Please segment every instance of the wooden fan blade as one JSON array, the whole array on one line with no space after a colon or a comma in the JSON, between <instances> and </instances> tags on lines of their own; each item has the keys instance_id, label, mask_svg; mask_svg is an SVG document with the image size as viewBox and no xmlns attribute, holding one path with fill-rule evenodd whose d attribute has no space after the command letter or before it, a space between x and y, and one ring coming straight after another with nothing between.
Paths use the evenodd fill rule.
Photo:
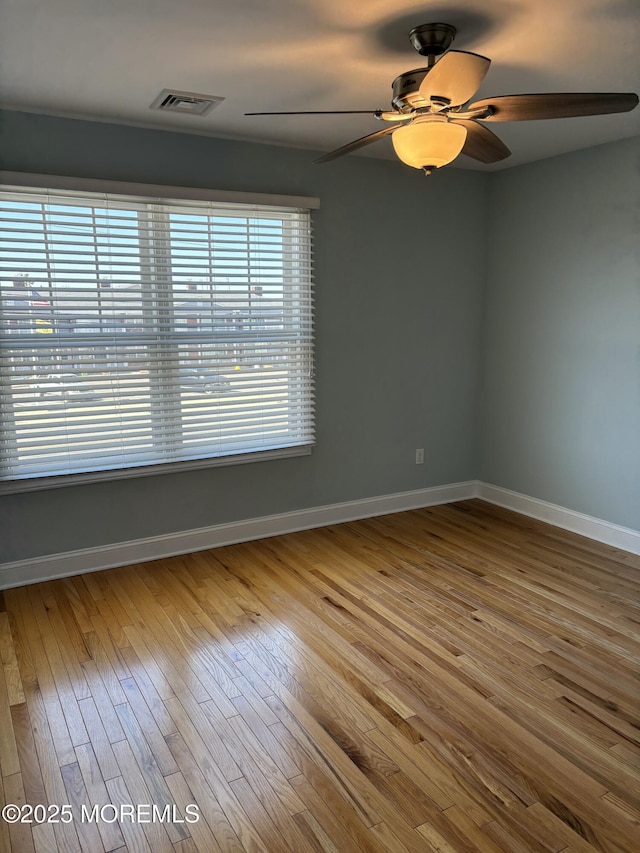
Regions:
<instances>
[{"instance_id":1,"label":"wooden fan blade","mask_svg":"<svg viewBox=\"0 0 640 853\"><path fill-rule=\"evenodd\" d=\"M469 105L469 110L491 108L491 115L481 121L517 121L586 116L630 111L638 105L638 95L631 93L551 93L549 94L527 94L500 96L492 98L486 98Z\"/></svg>"},{"instance_id":2,"label":"wooden fan blade","mask_svg":"<svg viewBox=\"0 0 640 853\"><path fill-rule=\"evenodd\" d=\"M462 153L480 162L488 164L501 161L511 155L509 148L490 130L474 120L456 120L452 123L463 125L468 132Z\"/></svg>"},{"instance_id":3,"label":"wooden fan blade","mask_svg":"<svg viewBox=\"0 0 640 853\"><path fill-rule=\"evenodd\" d=\"M355 140L339 148L332 151L313 161L314 164L319 164L327 162L342 156L374 142L383 137L392 133L397 129L397 125L390 125L380 130Z\"/></svg>"},{"instance_id":4,"label":"wooden fan blade","mask_svg":"<svg viewBox=\"0 0 640 853\"><path fill-rule=\"evenodd\" d=\"M383 112L378 108L377 110L347 110L325 111L297 111L275 112L251 112L243 114L247 116L288 115L323 115L368 114L376 117Z\"/></svg>"},{"instance_id":5,"label":"wooden fan blade","mask_svg":"<svg viewBox=\"0 0 640 853\"><path fill-rule=\"evenodd\" d=\"M427 73L420 86L419 93L429 104L431 98L446 98L450 106L456 106L466 103L475 93L481 84L490 66L490 60L483 56L469 52L449 50Z\"/></svg>"}]
</instances>

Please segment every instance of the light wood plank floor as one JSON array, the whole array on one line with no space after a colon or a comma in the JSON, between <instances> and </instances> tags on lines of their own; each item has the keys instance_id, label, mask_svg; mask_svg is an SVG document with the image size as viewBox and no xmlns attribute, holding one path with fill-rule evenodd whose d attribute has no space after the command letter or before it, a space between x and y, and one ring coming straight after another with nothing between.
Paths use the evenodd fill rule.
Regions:
<instances>
[{"instance_id":1,"label":"light wood plank floor","mask_svg":"<svg viewBox=\"0 0 640 853\"><path fill-rule=\"evenodd\" d=\"M504 851L510 852L640 851L638 680L640 558L476 501L393 515L6 591L0 614L0 765L5 803L68 806L60 823L0 823L1 851L130 851L296 853Z\"/></svg>"}]
</instances>

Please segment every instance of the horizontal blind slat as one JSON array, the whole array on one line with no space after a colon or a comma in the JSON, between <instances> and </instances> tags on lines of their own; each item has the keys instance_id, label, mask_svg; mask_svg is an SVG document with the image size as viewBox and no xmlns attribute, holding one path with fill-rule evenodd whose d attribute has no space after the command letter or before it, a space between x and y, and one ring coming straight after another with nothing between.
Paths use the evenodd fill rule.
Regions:
<instances>
[{"instance_id":1,"label":"horizontal blind slat","mask_svg":"<svg viewBox=\"0 0 640 853\"><path fill-rule=\"evenodd\" d=\"M193 200L140 198L112 194L23 188L0 188L0 407L0 479L13 479L105 470L201 458L215 458L312 444L314 412L312 370L313 321L311 234L309 210Z\"/></svg>"}]
</instances>

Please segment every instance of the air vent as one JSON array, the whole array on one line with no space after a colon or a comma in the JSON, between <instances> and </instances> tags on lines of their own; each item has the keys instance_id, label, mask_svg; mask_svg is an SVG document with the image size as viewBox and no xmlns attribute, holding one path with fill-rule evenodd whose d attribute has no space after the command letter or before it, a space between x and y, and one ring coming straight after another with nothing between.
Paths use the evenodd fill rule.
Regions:
<instances>
[{"instance_id":1,"label":"air vent","mask_svg":"<svg viewBox=\"0 0 640 853\"><path fill-rule=\"evenodd\" d=\"M200 116L206 115L223 101L223 97L215 96L183 91L164 89L152 103L149 108L160 110Z\"/></svg>"}]
</instances>

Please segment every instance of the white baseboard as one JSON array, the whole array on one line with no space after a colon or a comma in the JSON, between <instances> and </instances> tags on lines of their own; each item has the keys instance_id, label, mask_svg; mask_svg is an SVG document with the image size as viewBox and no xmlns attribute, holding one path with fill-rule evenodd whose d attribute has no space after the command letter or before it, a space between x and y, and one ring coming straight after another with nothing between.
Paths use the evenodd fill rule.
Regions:
<instances>
[{"instance_id":1,"label":"white baseboard","mask_svg":"<svg viewBox=\"0 0 640 853\"><path fill-rule=\"evenodd\" d=\"M370 517L470 499L475 497L640 556L640 532L613 524L569 509L483 482L473 480L464 482L317 507L114 544L8 563L0 564L0 590L57 578L174 556L202 550Z\"/></svg>"},{"instance_id":2,"label":"white baseboard","mask_svg":"<svg viewBox=\"0 0 640 853\"><path fill-rule=\"evenodd\" d=\"M477 496L477 481L464 482L317 507L142 539L8 563L0 564L0 590L47 580L147 561L253 540L370 517L468 499Z\"/></svg>"},{"instance_id":3,"label":"white baseboard","mask_svg":"<svg viewBox=\"0 0 640 853\"><path fill-rule=\"evenodd\" d=\"M482 482L478 482L476 496L483 500L587 537L640 556L640 532L571 510L554 504Z\"/></svg>"}]
</instances>

